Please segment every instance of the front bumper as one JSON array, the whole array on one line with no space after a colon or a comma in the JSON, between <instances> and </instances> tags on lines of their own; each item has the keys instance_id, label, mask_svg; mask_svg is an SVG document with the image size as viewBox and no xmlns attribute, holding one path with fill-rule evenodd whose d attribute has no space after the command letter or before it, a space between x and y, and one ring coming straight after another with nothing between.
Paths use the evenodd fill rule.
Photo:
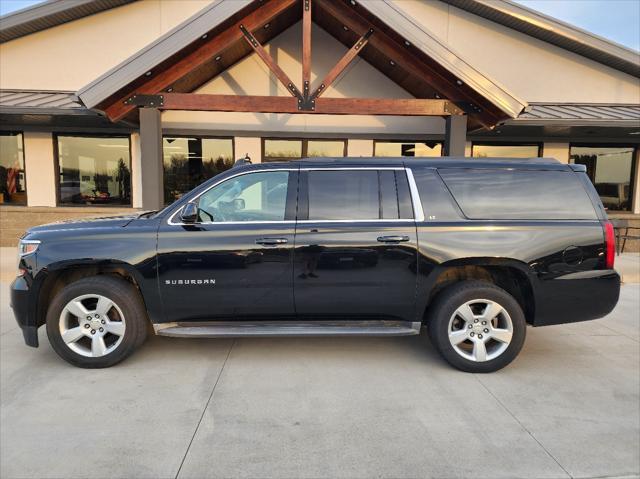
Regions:
<instances>
[{"instance_id":1,"label":"front bumper","mask_svg":"<svg viewBox=\"0 0 640 479\"><path fill-rule=\"evenodd\" d=\"M29 321L30 289L28 284L24 277L20 276L15 278L11 285L10 304L13 310L15 319L22 330L25 343L29 346L34 347L39 347L37 331L37 327Z\"/></svg>"}]
</instances>

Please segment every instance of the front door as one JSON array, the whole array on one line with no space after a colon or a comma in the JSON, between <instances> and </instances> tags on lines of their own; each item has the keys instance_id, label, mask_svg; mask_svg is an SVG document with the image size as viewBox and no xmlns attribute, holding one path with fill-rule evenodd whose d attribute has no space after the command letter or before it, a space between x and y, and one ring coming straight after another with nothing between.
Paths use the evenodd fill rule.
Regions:
<instances>
[{"instance_id":1,"label":"front door","mask_svg":"<svg viewBox=\"0 0 640 479\"><path fill-rule=\"evenodd\" d=\"M415 316L417 236L408 183L404 169L308 169L300 172L299 219L296 226L296 245L294 257L294 289L296 312L305 317L323 319L348 317L362 319L398 319L413 321Z\"/></svg>"},{"instance_id":2,"label":"front door","mask_svg":"<svg viewBox=\"0 0 640 479\"><path fill-rule=\"evenodd\" d=\"M297 170L272 169L246 172L223 180L199 196L196 200L200 217L196 224L182 224L178 214L160 227L158 242L158 272L159 286L164 308L166 321L202 321L214 319L242 319L259 315L265 317L280 317L294 314L292 268L297 182Z\"/></svg>"}]
</instances>

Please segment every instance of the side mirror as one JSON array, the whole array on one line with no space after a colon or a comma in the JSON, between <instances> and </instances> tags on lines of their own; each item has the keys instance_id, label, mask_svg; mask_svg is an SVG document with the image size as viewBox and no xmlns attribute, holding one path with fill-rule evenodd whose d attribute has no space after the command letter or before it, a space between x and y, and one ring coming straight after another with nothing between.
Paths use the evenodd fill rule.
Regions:
<instances>
[{"instance_id":1,"label":"side mirror","mask_svg":"<svg viewBox=\"0 0 640 479\"><path fill-rule=\"evenodd\" d=\"M233 200L233 206L235 211L244 210L245 208L245 200L241 198L237 198Z\"/></svg>"},{"instance_id":2,"label":"side mirror","mask_svg":"<svg viewBox=\"0 0 640 479\"><path fill-rule=\"evenodd\" d=\"M195 203L187 203L184 207L181 213L180 217L182 222L186 224L192 224L198 222L198 208Z\"/></svg>"}]
</instances>

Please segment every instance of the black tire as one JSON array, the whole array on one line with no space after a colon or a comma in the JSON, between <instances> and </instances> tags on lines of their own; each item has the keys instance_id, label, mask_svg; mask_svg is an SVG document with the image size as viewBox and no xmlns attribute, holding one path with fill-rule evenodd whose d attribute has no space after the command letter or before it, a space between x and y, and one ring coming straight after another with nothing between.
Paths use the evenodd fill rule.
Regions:
<instances>
[{"instance_id":1,"label":"black tire","mask_svg":"<svg viewBox=\"0 0 640 479\"><path fill-rule=\"evenodd\" d=\"M428 332L432 343L444 359L450 364L460 370L473 373L487 373L496 371L510 364L516 357L523 346L526 335L526 321L522 309L517 301L508 293L494 284L482 281L464 281L450 286L438 295L434 303L430 308L427 320ZM513 328L511 340L505 350L495 358L483 361L475 361L462 356L454 347L449 339L449 333L450 321L456 310L468 302L481 299L494 301L504 308L511 320ZM473 348L473 342L469 339L466 344ZM496 341L495 344L499 347L500 343ZM490 346L495 345L492 340Z\"/></svg>"},{"instance_id":2,"label":"black tire","mask_svg":"<svg viewBox=\"0 0 640 479\"><path fill-rule=\"evenodd\" d=\"M49 306L46 318L46 329L51 346L58 355L72 365L83 368L104 368L112 366L127 358L135 349L143 343L147 335L148 317L140 295L135 287L123 279L105 275L82 278L66 286L57 294ZM115 346L116 341L113 341L115 348L103 356L95 357L87 357L72 350L63 340L60 328L60 317L67 304L74 299L84 295L95 295L105 296L113 302L125 318L126 324L121 341Z\"/></svg>"}]
</instances>

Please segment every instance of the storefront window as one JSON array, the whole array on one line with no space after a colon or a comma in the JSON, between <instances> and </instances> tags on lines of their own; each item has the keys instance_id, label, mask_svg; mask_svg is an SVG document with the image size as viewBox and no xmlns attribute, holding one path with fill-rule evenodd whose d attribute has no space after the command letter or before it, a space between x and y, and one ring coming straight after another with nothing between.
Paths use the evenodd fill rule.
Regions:
<instances>
[{"instance_id":1,"label":"storefront window","mask_svg":"<svg viewBox=\"0 0 640 479\"><path fill-rule=\"evenodd\" d=\"M325 140L303 139L265 139L263 147L263 162L283 161L311 157L343 157L346 153L346 140L337 140L329 139Z\"/></svg>"},{"instance_id":2,"label":"storefront window","mask_svg":"<svg viewBox=\"0 0 640 479\"><path fill-rule=\"evenodd\" d=\"M437 157L442 156L442 144L436 141L430 142L425 142L379 141L375 141L374 155L378 157Z\"/></svg>"},{"instance_id":3,"label":"storefront window","mask_svg":"<svg viewBox=\"0 0 640 479\"><path fill-rule=\"evenodd\" d=\"M131 205L131 169L129 137L107 137L65 136L59 135L57 139L59 175L59 183L58 187L59 203L65 205Z\"/></svg>"},{"instance_id":4,"label":"storefront window","mask_svg":"<svg viewBox=\"0 0 640 479\"><path fill-rule=\"evenodd\" d=\"M593 183L606 209L613 211L631 211L632 187L634 170L633 165L634 147L604 147L572 146L570 150L570 158L573 163L586 165L587 174Z\"/></svg>"},{"instance_id":5,"label":"storefront window","mask_svg":"<svg viewBox=\"0 0 640 479\"><path fill-rule=\"evenodd\" d=\"M233 140L229 138L168 137L163 137L164 198L166 204L171 203L200 184L212 177L232 167L234 162L233 149Z\"/></svg>"},{"instance_id":6,"label":"storefront window","mask_svg":"<svg viewBox=\"0 0 640 479\"><path fill-rule=\"evenodd\" d=\"M24 164L23 141L22 134L18 133L0 133L0 204L26 205L26 188Z\"/></svg>"},{"instance_id":7,"label":"storefront window","mask_svg":"<svg viewBox=\"0 0 640 479\"><path fill-rule=\"evenodd\" d=\"M480 158L489 158L493 157L498 158L535 158L540 156L540 146L537 144L522 145L496 144L480 144L474 143L472 146L472 156Z\"/></svg>"}]
</instances>

